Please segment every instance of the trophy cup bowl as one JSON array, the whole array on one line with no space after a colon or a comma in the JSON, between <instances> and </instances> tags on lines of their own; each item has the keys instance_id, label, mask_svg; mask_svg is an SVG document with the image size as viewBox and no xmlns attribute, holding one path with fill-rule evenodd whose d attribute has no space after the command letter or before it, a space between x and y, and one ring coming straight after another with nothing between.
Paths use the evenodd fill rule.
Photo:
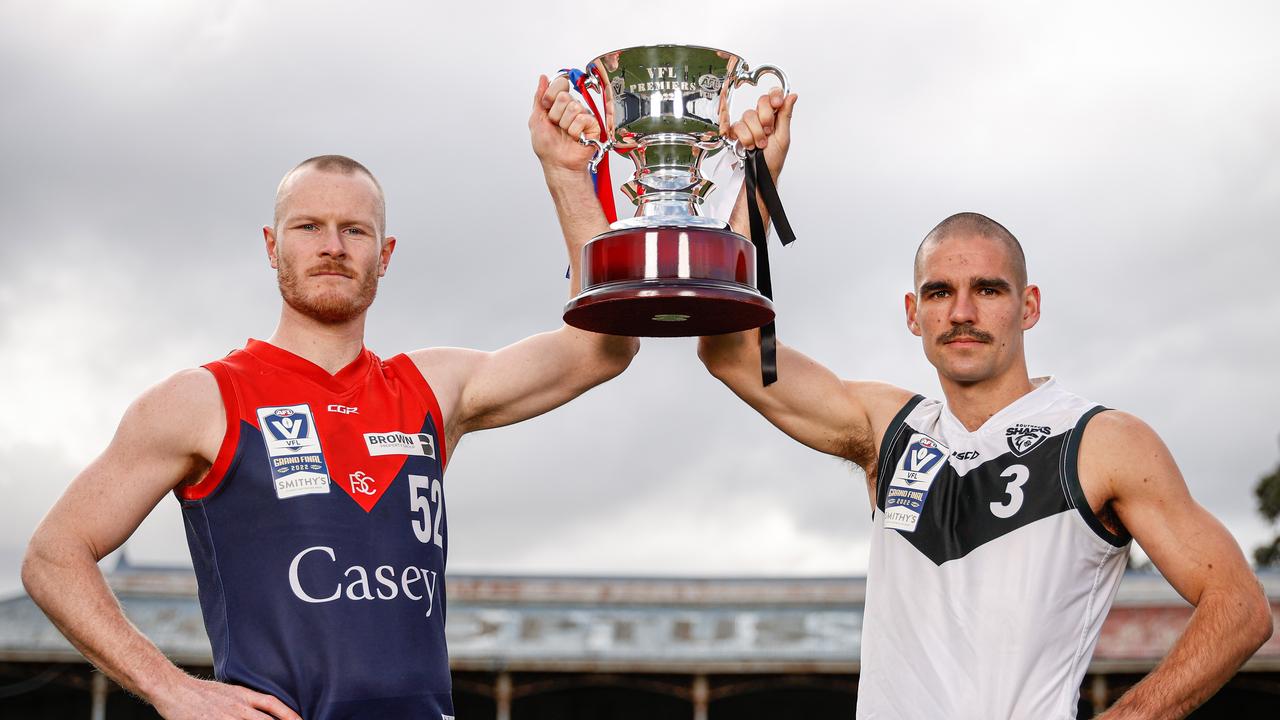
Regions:
<instances>
[{"instance_id":1,"label":"trophy cup bowl","mask_svg":"<svg viewBox=\"0 0 1280 720\"><path fill-rule=\"evenodd\" d=\"M564 321L588 331L619 335L659 337L710 335L758 328L774 319L773 303L756 289L756 247L722 220L699 215L700 207L714 185L700 174L703 159L731 148L720 132L720 119L728 116L730 95L737 86L754 85L765 75L776 75L787 93L786 75L770 64L750 68L740 57L724 51L697 46L657 45L629 48L601 55L586 66L587 86L602 95L602 133L593 167L612 150L631 159L637 170L621 190L638 207L634 217L612 223L611 230L592 239L581 251L581 292L565 306Z\"/></svg>"}]
</instances>

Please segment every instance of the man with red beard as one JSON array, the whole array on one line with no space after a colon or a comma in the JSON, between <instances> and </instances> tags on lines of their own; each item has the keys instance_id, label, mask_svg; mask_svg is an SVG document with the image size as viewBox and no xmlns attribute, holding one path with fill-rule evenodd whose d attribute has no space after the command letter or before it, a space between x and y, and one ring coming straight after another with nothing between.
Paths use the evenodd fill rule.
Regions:
<instances>
[{"instance_id":1,"label":"man with red beard","mask_svg":"<svg viewBox=\"0 0 1280 720\"><path fill-rule=\"evenodd\" d=\"M386 234L383 191L369 169L345 156L325 155L304 161L286 175L277 190L273 224L263 228L267 258L276 272L283 302L275 333L200 368L182 371L147 391L128 409L109 447L79 475L37 529L28 548L22 576L28 592L87 659L168 718L452 718L443 579L448 542L442 486L446 461L464 433L519 422L550 410L624 371L639 346L635 339L598 335L564 326L490 353L449 347L424 349L382 360L363 346L366 315L397 244ZM197 680L175 666L125 618L95 563L125 541L164 495L173 491L181 503L218 681ZM571 295L578 293L579 239L593 236L595 195L583 169L592 152L562 131L567 126L599 136L576 113L543 101L548 83L541 79L528 127L567 238Z\"/></svg>"}]
</instances>

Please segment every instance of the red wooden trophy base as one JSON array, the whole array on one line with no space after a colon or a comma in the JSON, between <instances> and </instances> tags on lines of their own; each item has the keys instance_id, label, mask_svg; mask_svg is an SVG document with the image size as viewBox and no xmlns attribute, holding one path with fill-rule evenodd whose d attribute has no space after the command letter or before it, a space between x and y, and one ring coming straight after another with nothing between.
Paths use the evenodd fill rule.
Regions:
<instances>
[{"instance_id":1,"label":"red wooden trophy base","mask_svg":"<svg viewBox=\"0 0 1280 720\"><path fill-rule=\"evenodd\" d=\"M641 337L673 337L710 335L741 331L762 326L775 318L772 303L755 289L756 262L754 246L746 238L729 230L698 227L658 227L615 230L596 237L582 249L582 292L567 304L563 320L572 326L599 333Z\"/></svg>"}]
</instances>

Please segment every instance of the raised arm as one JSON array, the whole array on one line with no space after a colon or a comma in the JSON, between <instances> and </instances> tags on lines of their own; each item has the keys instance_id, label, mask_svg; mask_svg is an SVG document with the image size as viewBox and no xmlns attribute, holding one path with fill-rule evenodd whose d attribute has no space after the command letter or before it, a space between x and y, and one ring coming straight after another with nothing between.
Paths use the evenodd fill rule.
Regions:
<instances>
[{"instance_id":1,"label":"raised arm","mask_svg":"<svg viewBox=\"0 0 1280 720\"><path fill-rule=\"evenodd\" d=\"M447 441L451 447L464 433L509 424L545 413L624 371L639 348L638 339L590 333L563 324L558 330L537 334L491 353L445 347L412 352L411 356L439 391L442 386ZM581 248L593 237L609 229L599 205L586 167L593 151L575 140L581 133L598 139L601 128L567 92L567 81L559 79L553 84L542 76L534 96L529 126L533 148L541 162L545 180L563 232L570 268L569 297L579 293ZM548 308L548 315L558 314L559 308Z\"/></svg>"},{"instance_id":2,"label":"raised arm","mask_svg":"<svg viewBox=\"0 0 1280 720\"><path fill-rule=\"evenodd\" d=\"M268 717L297 720L298 716L278 699L239 687L187 677L127 620L96 563L122 544L163 497L181 482L198 480L208 469L225 432L225 418L214 378L206 370L188 370L147 391L128 409L109 447L76 478L38 526L28 546L21 574L25 589L55 625L88 660L123 687L151 703L165 718L219 718Z\"/></svg>"},{"instance_id":3,"label":"raised arm","mask_svg":"<svg viewBox=\"0 0 1280 720\"><path fill-rule=\"evenodd\" d=\"M778 341L777 346L778 381L767 387L762 386L758 331L752 331L699 338L699 356L713 376L725 383L731 390L789 436L814 449L852 461L868 471L874 467L879 435L896 412L911 398L911 393L883 383L845 381L814 360ZM779 89L759 98L756 108L746 111L740 120L729 126L727 116L720 121L745 149L761 148L774 178L779 176L791 142L791 122L797 95L783 96ZM730 222L736 232L747 234L748 227L745 186L739 193ZM767 226L768 214L762 202L758 203Z\"/></svg>"},{"instance_id":4,"label":"raised arm","mask_svg":"<svg viewBox=\"0 0 1280 720\"><path fill-rule=\"evenodd\" d=\"M1099 487L1108 493L1117 516L1172 585L1195 608L1187 627L1162 662L1100 717L1113 720L1183 717L1212 696L1273 633L1269 603L1235 540L1224 526L1193 499L1167 447L1150 427L1133 416L1113 411L1096 416L1087 426L1080 447L1080 475L1085 485Z\"/></svg>"}]
</instances>

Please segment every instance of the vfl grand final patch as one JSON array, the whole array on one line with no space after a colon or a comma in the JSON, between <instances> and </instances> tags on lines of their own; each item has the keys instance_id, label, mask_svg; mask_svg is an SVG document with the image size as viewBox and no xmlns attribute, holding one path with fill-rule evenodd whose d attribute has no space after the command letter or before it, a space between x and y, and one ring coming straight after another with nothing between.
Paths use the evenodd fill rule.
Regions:
<instances>
[{"instance_id":1,"label":"vfl grand final patch","mask_svg":"<svg viewBox=\"0 0 1280 720\"><path fill-rule=\"evenodd\" d=\"M329 492L330 479L312 414L307 404L278 407L263 407L256 410L270 465L274 488L278 498L283 499L302 495Z\"/></svg>"},{"instance_id":2,"label":"vfl grand final patch","mask_svg":"<svg viewBox=\"0 0 1280 720\"><path fill-rule=\"evenodd\" d=\"M1006 437L1008 445L1013 453L1017 456L1024 456L1048 438L1051 432L1051 428L1044 426L1039 426L1024 424L1017 424L1006 429Z\"/></svg>"},{"instance_id":3,"label":"vfl grand final patch","mask_svg":"<svg viewBox=\"0 0 1280 720\"><path fill-rule=\"evenodd\" d=\"M911 437L906 450L899 459L890 483L885 503L885 528L913 532L916 528L932 482L947 463L946 459L950 451L935 440L921 433L914 433Z\"/></svg>"}]
</instances>

